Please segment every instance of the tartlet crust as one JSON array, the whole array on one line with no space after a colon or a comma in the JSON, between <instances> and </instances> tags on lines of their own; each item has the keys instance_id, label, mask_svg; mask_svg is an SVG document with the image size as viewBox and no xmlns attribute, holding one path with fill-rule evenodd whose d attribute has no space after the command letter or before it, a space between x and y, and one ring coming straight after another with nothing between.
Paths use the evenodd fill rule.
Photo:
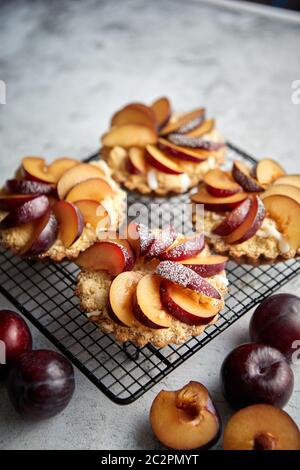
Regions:
<instances>
[{"instance_id":1,"label":"tartlet crust","mask_svg":"<svg viewBox=\"0 0 300 470\"><path fill-rule=\"evenodd\" d=\"M270 236L264 237L259 236L259 231L251 238L243 243L234 245L229 245L220 237L213 235L212 231L221 221L224 217L224 214L216 213L212 211L205 211L204 216L204 227L207 244L217 253L226 255L237 262L241 264L247 263L255 266L265 264L271 264L288 260L300 256L300 247L297 251L291 249L285 253L280 252L279 243L275 238ZM277 225L275 221L268 217L266 219L269 223Z\"/></svg>"},{"instance_id":2,"label":"tartlet crust","mask_svg":"<svg viewBox=\"0 0 300 470\"><path fill-rule=\"evenodd\" d=\"M149 343L156 347L161 348L171 344L183 344L188 338L200 335L208 325L197 325L192 326L179 321L173 318L171 327L160 329L153 329L146 327L137 321L134 327L129 328L120 326L109 317L107 306L107 301L110 285L113 278L104 271L92 272L82 271L78 277L75 294L79 297L81 309L87 313L89 320L96 324L100 331L114 336L117 341L121 343L129 341L137 346L141 347ZM220 275L211 277L206 279L215 287L219 290L222 296L222 300L220 303L220 310L224 309L224 298L227 292L227 287L222 278L226 275L224 271ZM139 259L133 270L144 274L153 273L159 261L153 260L145 263ZM200 255L205 255L209 254L208 246ZM216 323L218 316L217 315L210 324Z\"/></svg>"},{"instance_id":3,"label":"tartlet crust","mask_svg":"<svg viewBox=\"0 0 300 470\"><path fill-rule=\"evenodd\" d=\"M94 244L98 240L98 236L95 230L91 227L86 225L81 235L75 243L69 248L65 247L59 237L51 247L45 252L35 258L43 260L48 258L55 262L60 262L64 259L74 260L78 257L80 253L84 251ZM33 225L30 223L9 229L4 230L0 230L0 244L5 248L9 250L16 255L19 255L24 246L33 234ZM118 227L122 223L125 218L126 210L126 194L115 182L108 173L106 176L107 181L111 183L115 191L115 196L106 198L103 202L110 214L112 220L111 231ZM7 213L0 210L0 221L4 219ZM98 163L92 163L94 166Z\"/></svg>"}]
</instances>

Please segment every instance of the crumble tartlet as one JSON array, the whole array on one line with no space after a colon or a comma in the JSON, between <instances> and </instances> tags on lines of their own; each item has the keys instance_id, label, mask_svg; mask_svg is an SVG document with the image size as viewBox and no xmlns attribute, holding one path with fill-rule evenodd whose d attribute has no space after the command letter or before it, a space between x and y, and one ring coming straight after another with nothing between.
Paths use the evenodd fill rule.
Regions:
<instances>
[{"instance_id":1,"label":"crumble tartlet","mask_svg":"<svg viewBox=\"0 0 300 470\"><path fill-rule=\"evenodd\" d=\"M204 220L205 233L208 243L218 253L226 254L239 261L245 261L253 264L278 261L293 258L300 254L300 175L287 175L278 163L270 159L264 159L252 168L239 161L235 161L231 172L226 172L219 169L211 171L206 175L203 183L196 194L192 195L192 201L197 204L203 204L205 209Z\"/></svg>"},{"instance_id":2,"label":"crumble tartlet","mask_svg":"<svg viewBox=\"0 0 300 470\"><path fill-rule=\"evenodd\" d=\"M25 157L22 162L21 168L16 172L14 179L8 180L0 195L0 242L4 247L21 256L40 259L49 258L56 262L66 259L76 259L78 255L89 247L97 240L100 231L116 227L122 222L125 212L125 194L111 177L110 170L105 162L85 163L69 158L61 158L56 160L48 166L42 158L36 157Z\"/></svg>"},{"instance_id":3,"label":"crumble tartlet","mask_svg":"<svg viewBox=\"0 0 300 470\"><path fill-rule=\"evenodd\" d=\"M160 348L172 343L181 344L190 337L200 335L207 325L213 324L217 319L219 311L223 309L228 282L225 273L226 257L218 256L211 256L202 234L188 239L178 235L173 231L166 235L165 230L156 232L154 236L140 225L135 225L141 239L132 242L130 237L126 240L108 240L96 244L80 256L77 261L82 270L78 277L76 293L80 300L80 307L102 332L112 334L119 343L130 341L139 347L149 343Z\"/></svg>"},{"instance_id":4,"label":"crumble tartlet","mask_svg":"<svg viewBox=\"0 0 300 470\"><path fill-rule=\"evenodd\" d=\"M219 166L225 159L226 149L224 140L219 132L215 127L215 120L205 118L205 108L200 108L183 115L172 113L170 103L167 98L161 98L149 106L139 103L132 103L122 108L112 117L110 130L102 136L101 141L102 145L101 154L112 170L112 176L129 190L135 190L143 194L154 193L161 196L171 193L182 193L197 185L208 171Z\"/></svg>"}]
</instances>

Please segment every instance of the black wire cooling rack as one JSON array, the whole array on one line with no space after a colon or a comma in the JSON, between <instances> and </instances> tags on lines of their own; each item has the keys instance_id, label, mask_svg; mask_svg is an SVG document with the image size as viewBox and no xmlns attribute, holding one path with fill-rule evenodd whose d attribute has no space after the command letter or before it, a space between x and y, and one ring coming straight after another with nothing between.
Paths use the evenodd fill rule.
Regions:
<instances>
[{"instance_id":1,"label":"black wire cooling rack","mask_svg":"<svg viewBox=\"0 0 300 470\"><path fill-rule=\"evenodd\" d=\"M103 392L112 400L119 404L129 404L136 400L158 382L240 318L251 308L300 272L298 260L291 260L273 265L256 267L229 262L227 271L230 289L225 308L220 314L217 323L207 328L201 336L188 340L185 344L178 346L169 346L159 350L150 345L139 349L131 344L119 345L111 336L100 333L79 309L78 300L74 295L74 290L78 268L73 264L68 263L56 264L22 260L1 249L0 254L0 291L27 318ZM228 143L228 164L234 159L242 159L255 163L255 159ZM157 198L142 197L132 193L128 195L129 204L137 201L149 203L157 202ZM190 200L187 193L167 199L175 206Z\"/></svg>"}]
</instances>

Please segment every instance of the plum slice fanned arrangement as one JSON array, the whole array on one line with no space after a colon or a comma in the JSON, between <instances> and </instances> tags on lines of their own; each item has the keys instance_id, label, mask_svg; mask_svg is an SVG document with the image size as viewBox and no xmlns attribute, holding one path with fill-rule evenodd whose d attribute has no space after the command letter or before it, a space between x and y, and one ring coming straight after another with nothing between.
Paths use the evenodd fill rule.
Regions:
<instances>
[{"instance_id":1,"label":"plum slice fanned arrangement","mask_svg":"<svg viewBox=\"0 0 300 470\"><path fill-rule=\"evenodd\" d=\"M157 100L149 106L142 103L131 103L123 107L112 116L110 129L101 137L101 154L112 170L114 178L130 190L135 190L143 194L155 193L162 196L173 193L183 193L198 184L208 170L218 167L220 163L224 161L226 150L225 142L216 127L215 120L206 117L206 110L201 107L184 114L177 114L172 111L171 104L168 98L164 97Z\"/></svg>"},{"instance_id":2,"label":"plum slice fanned arrangement","mask_svg":"<svg viewBox=\"0 0 300 470\"><path fill-rule=\"evenodd\" d=\"M99 241L80 255L76 261L82 270L78 278L76 293L80 300L81 307L92 321L105 333L112 333L119 342L130 341L140 347L149 343L161 348L171 343L180 344L192 336L196 336L203 332L206 326L215 322L218 314L224 307L224 298L227 292L227 281L225 271L227 257L211 255L205 241L204 235L197 233L189 238L177 233L172 226L159 230L150 230L145 226L131 222L125 229L126 239L120 238Z\"/></svg>"},{"instance_id":3,"label":"plum slice fanned arrangement","mask_svg":"<svg viewBox=\"0 0 300 470\"><path fill-rule=\"evenodd\" d=\"M253 168L240 161L234 161L231 172L215 169L205 175L203 184L199 188L197 193L192 195L192 201L196 204L203 204L205 209L204 225L208 243L216 252L227 255L231 258L256 264L294 258L300 254L300 175L287 175L283 169L276 161L269 159L262 159Z\"/></svg>"},{"instance_id":4,"label":"plum slice fanned arrangement","mask_svg":"<svg viewBox=\"0 0 300 470\"><path fill-rule=\"evenodd\" d=\"M1 243L16 254L26 257L50 258L54 261L58 262L66 258L71 260L76 259L79 254L93 244L97 238L98 231L114 227L123 218L125 194L110 176L110 172L105 162L85 163L69 158L59 158L49 165L41 157L25 157L14 178L7 181L0 194L0 233Z\"/></svg>"}]
</instances>

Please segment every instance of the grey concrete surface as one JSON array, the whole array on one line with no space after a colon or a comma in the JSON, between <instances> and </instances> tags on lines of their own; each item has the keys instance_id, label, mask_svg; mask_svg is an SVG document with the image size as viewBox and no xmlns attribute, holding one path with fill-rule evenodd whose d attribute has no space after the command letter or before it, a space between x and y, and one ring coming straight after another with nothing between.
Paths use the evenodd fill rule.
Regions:
<instances>
[{"instance_id":1,"label":"grey concrete surface","mask_svg":"<svg viewBox=\"0 0 300 470\"><path fill-rule=\"evenodd\" d=\"M0 170L1 182L10 175L23 155L45 155L49 160L60 155L83 157L97 149L99 136L106 128L108 120L113 111L123 103L133 100L149 101L162 94L170 95L177 109L186 109L205 104L210 115L218 118L219 127L227 138L259 158L267 156L278 158L289 172L299 172L300 124L300 105L291 103L292 82L300 78L300 20L296 13L293 22L273 17L208 5L196 0L148 2L144 0L105 1L87 0L58 2L2 1L0 5L0 78L7 84L7 105L0 105ZM162 388L177 388L191 379L203 381L211 391L225 422L230 412L220 392L219 369L224 356L235 346L247 340L248 314L195 355L134 404L123 408L112 403L77 370L76 375L77 389L70 406L59 416L49 421L33 424L23 423L10 407L4 387L0 387L0 449L158 449L160 445L153 439L148 422L148 413L153 397ZM286 409L300 425L300 384L299 366L294 368L296 379L295 392ZM32 327L36 347L52 347L44 337ZM285 286L284 291L299 293L300 282L298 278ZM10 305L0 296L0 309Z\"/></svg>"}]
</instances>

